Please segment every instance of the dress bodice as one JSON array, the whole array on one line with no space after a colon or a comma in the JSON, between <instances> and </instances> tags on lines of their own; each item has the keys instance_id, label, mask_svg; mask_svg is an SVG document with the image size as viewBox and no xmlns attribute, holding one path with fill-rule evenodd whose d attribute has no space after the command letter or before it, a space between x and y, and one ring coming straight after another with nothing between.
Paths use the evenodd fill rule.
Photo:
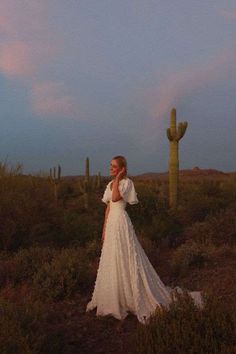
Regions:
<instances>
[{"instance_id":1,"label":"dress bodice","mask_svg":"<svg viewBox=\"0 0 236 354\"><path fill-rule=\"evenodd\" d=\"M110 181L107 185L103 196L102 201L107 204L110 202L110 209L115 210L124 210L128 201L129 204L136 204L139 202L137 198L137 194L134 187L133 181L129 178L128 177L121 180L120 181L118 186L119 192L122 198L122 199L119 200L115 202L112 201L112 194L111 185L112 181Z\"/></svg>"},{"instance_id":2,"label":"dress bodice","mask_svg":"<svg viewBox=\"0 0 236 354\"><path fill-rule=\"evenodd\" d=\"M112 199L110 199L110 211L116 211L125 210L127 203L128 202L126 202L122 199L119 200L115 202L112 201Z\"/></svg>"}]
</instances>

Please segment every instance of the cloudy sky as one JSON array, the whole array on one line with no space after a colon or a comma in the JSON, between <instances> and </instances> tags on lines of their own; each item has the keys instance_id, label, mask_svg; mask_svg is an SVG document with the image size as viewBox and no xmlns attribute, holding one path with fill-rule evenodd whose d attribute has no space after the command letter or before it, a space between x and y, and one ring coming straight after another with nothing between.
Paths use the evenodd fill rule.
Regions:
<instances>
[{"instance_id":1,"label":"cloudy sky","mask_svg":"<svg viewBox=\"0 0 236 354\"><path fill-rule=\"evenodd\" d=\"M235 171L236 133L236 4L235 0L69 0L0 0L0 118L1 122L0 137L0 161L7 159L10 165L22 163L27 174L47 170L60 162L63 175L83 173L86 156L90 157L91 173L100 172L108 176L110 160L115 155L121 154L127 157L129 175L152 171L161 172L167 171L169 143L166 136L171 107L177 107L177 122L188 121L188 128L179 146L180 168L215 168L226 172Z\"/></svg>"}]
</instances>

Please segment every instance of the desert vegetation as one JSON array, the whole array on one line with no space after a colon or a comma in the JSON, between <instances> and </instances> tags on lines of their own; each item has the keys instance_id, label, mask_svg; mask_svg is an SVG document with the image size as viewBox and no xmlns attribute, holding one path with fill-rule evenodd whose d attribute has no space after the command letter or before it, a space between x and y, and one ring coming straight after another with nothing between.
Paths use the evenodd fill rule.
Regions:
<instances>
[{"instance_id":1,"label":"desert vegetation","mask_svg":"<svg viewBox=\"0 0 236 354\"><path fill-rule=\"evenodd\" d=\"M169 310L157 311L147 326L140 324L132 313L122 322L110 316L96 318L95 311L85 313L86 305L90 298L93 288L102 245L101 241L105 204L100 201L109 177L89 176L89 163L86 159L84 176L72 177L63 177L63 169L35 175L24 175L22 164L10 169L4 162L0 164L0 340L1 354L10 353L133 353L232 353L236 351L235 335L236 313L236 271L236 175L228 174L191 177L182 175L179 182L179 200L177 209L169 209L168 178L151 176L143 178L132 177L140 202L136 205L127 205L127 211L134 225L138 237L150 260L165 284L193 290L204 290L206 306L203 312L197 309L185 293Z\"/></svg>"}]
</instances>

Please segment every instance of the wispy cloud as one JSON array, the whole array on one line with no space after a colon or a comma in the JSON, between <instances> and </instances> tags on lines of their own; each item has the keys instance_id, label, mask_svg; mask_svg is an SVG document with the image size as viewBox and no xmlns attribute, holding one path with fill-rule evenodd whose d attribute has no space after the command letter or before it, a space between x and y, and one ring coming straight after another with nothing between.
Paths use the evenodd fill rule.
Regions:
<instances>
[{"instance_id":1,"label":"wispy cloud","mask_svg":"<svg viewBox=\"0 0 236 354\"><path fill-rule=\"evenodd\" d=\"M231 10L233 11L227 10L220 10L219 9L218 14L223 17L227 20L232 21L236 21L236 10Z\"/></svg>"},{"instance_id":2,"label":"wispy cloud","mask_svg":"<svg viewBox=\"0 0 236 354\"><path fill-rule=\"evenodd\" d=\"M37 64L36 66L36 61L33 60L31 48L27 43L23 42L17 41L18 42L6 43L1 46L0 57L0 71L6 75L15 76L19 76L19 77L32 75L36 70Z\"/></svg>"},{"instance_id":3,"label":"wispy cloud","mask_svg":"<svg viewBox=\"0 0 236 354\"><path fill-rule=\"evenodd\" d=\"M33 108L36 113L40 115L47 115L49 114L56 117L59 116L63 116L78 117L80 111L78 103L75 97L67 93L67 88L63 82L47 81L43 82L38 82L33 85L31 99Z\"/></svg>"},{"instance_id":4,"label":"wispy cloud","mask_svg":"<svg viewBox=\"0 0 236 354\"><path fill-rule=\"evenodd\" d=\"M34 0L21 0L20 2L16 0L2 0L0 3L0 31L2 46L1 44L0 59L0 69L4 75L17 75L18 77L23 76L21 77L37 74L43 67L60 49L59 40L47 21L48 17L48 8L45 2L41 2Z\"/></svg>"},{"instance_id":5,"label":"wispy cloud","mask_svg":"<svg viewBox=\"0 0 236 354\"><path fill-rule=\"evenodd\" d=\"M30 94L33 111L37 114L43 115L47 117L68 115L74 117L78 112L78 106L76 97L68 92L66 85L63 80L54 82L48 78L43 79L52 61L63 52L63 42L51 25L49 19L50 10L49 3L44 1L32 0L2 0L0 4L0 34L2 43L0 51L0 71L7 77L21 79L24 84L28 86Z\"/></svg>"}]
</instances>

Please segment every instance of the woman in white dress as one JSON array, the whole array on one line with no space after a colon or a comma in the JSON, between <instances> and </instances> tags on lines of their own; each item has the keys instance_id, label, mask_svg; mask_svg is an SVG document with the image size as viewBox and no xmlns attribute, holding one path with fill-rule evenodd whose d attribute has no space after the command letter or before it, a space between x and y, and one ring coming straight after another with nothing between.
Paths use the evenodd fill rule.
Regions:
<instances>
[{"instance_id":1,"label":"woman in white dress","mask_svg":"<svg viewBox=\"0 0 236 354\"><path fill-rule=\"evenodd\" d=\"M125 209L127 203L132 204L138 204L138 200L133 181L127 177L127 163L125 158L119 155L114 157L111 161L110 168L110 173L112 180L107 185L102 200L107 205L102 237L103 244L92 298L88 303L86 308L86 312L92 310L97 307L96 316L102 316L111 315L120 320L125 319L129 312L135 314L141 323L146 324L150 316L155 310L161 304L167 307L173 299L171 295L174 289L182 293L182 289L178 287L172 289L163 283L150 262L135 233L133 225ZM200 292L189 292L197 305L202 306L202 297Z\"/></svg>"}]
</instances>

